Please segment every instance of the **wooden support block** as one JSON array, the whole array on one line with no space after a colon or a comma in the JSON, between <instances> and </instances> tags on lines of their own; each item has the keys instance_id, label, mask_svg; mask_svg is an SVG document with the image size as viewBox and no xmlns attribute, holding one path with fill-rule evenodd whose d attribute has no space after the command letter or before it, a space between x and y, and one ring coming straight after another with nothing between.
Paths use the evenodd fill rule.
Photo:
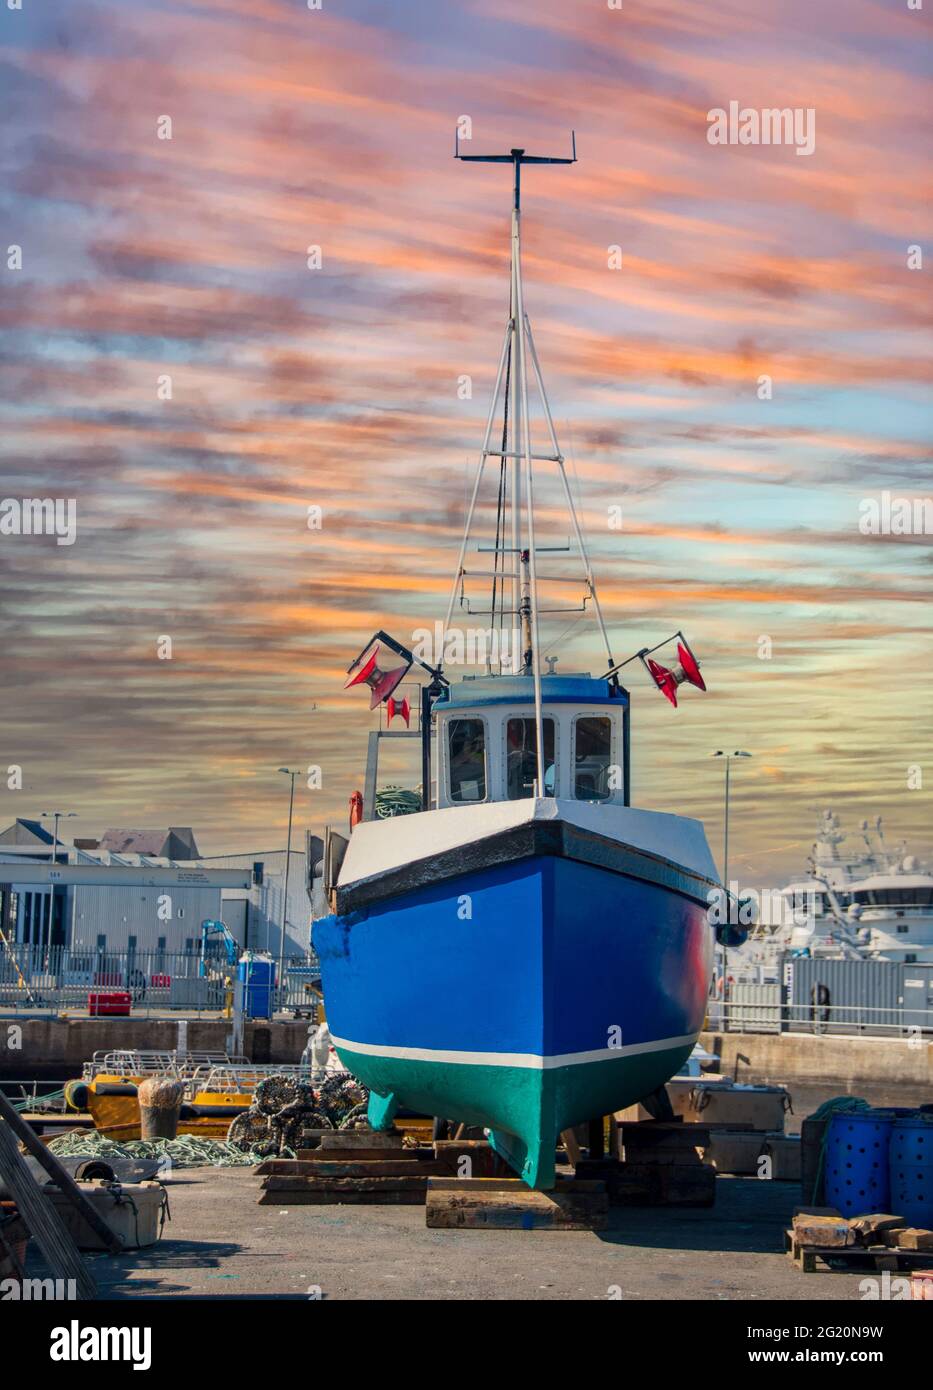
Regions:
<instances>
[{"instance_id":1,"label":"wooden support block","mask_svg":"<svg viewBox=\"0 0 933 1390\"><path fill-rule=\"evenodd\" d=\"M427 1176L365 1176L358 1177L340 1176L281 1176L271 1175L263 1179L261 1186L263 1191L284 1193L291 1192L358 1192L365 1191L375 1193L399 1191L424 1192L429 1180Z\"/></svg>"},{"instance_id":2,"label":"wooden support block","mask_svg":"<svg viewBox=\"0 0 933 1390\"><path fill-rule=\"evenodd\" d=\"M428 1181L426 1204L426 1225L433 1228L456 1229L550 1229L594 1231L606 1229L609 1203L604 1182L559 1178L554 1189L544 1192L531 1190L518 1179L453 1179L433 1178Z\"/></svg>"},{"instance_id":3,"label":"wooden support block","mask_svg":"<svg viewBox=\"0 0 933 1390\"><path fill-rule=\"evenodd\" d=\"M906 1223L902 1217L880 1213L872 1213L849 1218L849 1225L857 1240L866 1245L875 1244L881 1239L884 1244L883 1234L905 1227Z\"/></svg>"},{"instance_id":4,"label":"wooden support block","mask_svg":"<svg viewBox=\"0 0 933 1390\"><path fill-rule=\"evenodd\" d=\"M404 1149L404 1135L397 1132L383 1132L364 1130L339 1130L337 1131L321 1131L319 1146L322 1151L337 1148L370 1149Z\"/></svg>"},{"instance_id":5,"label":"wooden support block","mask_svg":"<svg viewBox=\"0 0 933 1390\"><path fill-rule=\"evenodd\" d=\"M320 1178L343 1177L352 1178L420 1176L441 1175L447 1172L447 1168L430 1158L425 1160L416 1156L396 1158L371 1158L365 1156L354 1159L343 1159L332 1161L328 1158L316 1160L299 1160L275 1159L265 1160L253 1170L255 1175L263 1177Z\"/></svg>"},{"instance_id":6,"label":"wooden support block","mask_svg":"<svg viewBox=\"0 0 933 1390\"><path fill-rule=\"evenodd\" d=\"M665 1206L691 1208L712 1206L715 1202L715 1171L708 1165L618 1162L605 1160L598 1162L582 1161L575 1169L579 1178L598 1178L606 1183L610 1204L616 1206Z\"/></svg>"},{"instance_id":7,"label":"wooden support block","mask_svg":"<svg viewBox=\"0 0 933 1390\"><path fill-rule=\"evenodd\" d=\"M401 1160L411 1155L416 1158L419 1153L426 1153L430 1158L431 1154L430 1148L426 1150L394 1148L368 1150L357 1148L329 1148L325 1149L298 1150L299 1160L305 1162L359 1162Z\"/></svg>"},{"instance_id":8,"label":"wooden support block","mask_svg":"<svg viewBox=\"0 0 933 1390\"><path fill-rule=\"evenodd\" d=\"M333 1205L404 1205L423 1206L425 1202L425 1189L418 1191L346 1191L336 1192L320 1190L293 1192L262 1191L257 1201L257 1205L274 1206L279 1208L303 1205L328 1206Z\"/></svg>"},{"instance_id":9,"label":"wooden support block","mask_svg":"<svg viewBox=\"0 0 933 1390\"><path fill-rule=\"evenodd\" d=\"M686 1125L679 1121L658 1121L636 1124L622 1124L619 1129L623 1160L631 1164L651 1163L695 1167L702 1165L702 1149L709 1141L709 1129L698 1125Z\"/></svg>"},{"instance_id":10,"label":"wooden support block","mask_svg":"<svg viewBox=\"0 0 933 1390\"><path fill-rule=\"evenodd\" d=\"M855 1243L854 1233L850 1229L848 1221L844 1218L827 1217L804 1213L800 1213L793 1218L793 1228L795 1243L800 1247L844 1248Z\"/></svg>"},{"instance_id":11,"label":"wooden support block","mask_svg":"<svg viewBox=\"0 0 933 1390\"><path fill-rule=\"evenodd\" d=\"M312 1171L309 1160L268 1158L263 1160L252 1169L253 1176L263 1176L276 1175L280 1176L304 1174Z\"/></svg>"},{"instance_id":12,"label":"wooden support block","mask_svg":"<svg viewBox=\"0 0 933 1390\"><path fill-rule=\"evenodd\" d=\"M348 1149L399 1150L404 1148L404 1135L396 1131L382 1132L363 1130L304 1130L304 1139L311 1142L308 1150L298 1150L298 1156L302 1158L318 1154L320 1150Z\"/></svg>"},{"instance_id":13,"label":"wooden support block","mask_svg":"<svg viewBox=\"0 0 933 1390\"><path fill-rule=\"evenodd\" d=\"M881 1239L886 1246L893 1247L899 1250L923 1252L933 1252L933 1231L917 1228L909 1227L897 1229L889 1229L881 1232Z\"/></svg>"},{"instance_id":14,"label":"wooden support block","mask_svg":"<svg viewBox=\"0 0 933 1390\"><path fill-rule=\"evenodd\" d=\"M654 1118L648 1109L639 1102L614 1113L614 1117L619 1125L643 1122L651 1122Z\"/></svg>"},{"instance_id":15,"label":"wooden support block","mask_svg":"<svg viewBox=\"0 0 933 1390\"><path fill-rule=\"evenodd\" d=\"M560 1136L569 1160L571 1164L575 1165L581 1160L582 1154L582 1148L574 1129L569 1129L562 1132Z\"/></svg>"},{"instance_id":16,"label":"wooden support block","mask_svg":"<svg viewBox=\"0 0 933 1390\"><path fill-rule=\"evenodd\" d=\"M434 1143L433 1151L438 1165L437 1174L459 1177L508 1177L512 1171L486 1140L439 1140ZM470 1160L467 1165L463 1160Z\"/></svg>"},{"instance_id":17,"label":"wooden support block","mask_svg":"<svg viewBox=\"0 0 933 1390\"><path fill-rule=\"evenodd\" d=\"M605 1151L605 1125L603 1117L597 1117L587 1122L587 1145L590 1158L603 1158Z\"/></svg>"},{"instance_id":18,"label":"wooden support block","mask_svg":"<svg viewBox=\"0 0 933 1390\"><path fill-rule=\"evenodd\" d=\"M365 1159L358 1161L343 1160L336 1162L323 1160L310 1164L307 1176L322 1178L337 1178L341 1177L366 1179L380 1177L426 1178L433 1175L444 1175L446 1171L444 1167L433 1160L424 1160L415 1157L394 1159Z\"/></svg>"},{"instance_id":19,"label":"wooden support block","mask_svg":"<svg viewBox=\"0 0 933 1390\"><path fill-rule=\"evenodd\" d=\"M629 1145L624 1148L622 1161L628 1164L637 1165L647 1164L695 1168L703 1165L703 1150L695 1147L678 1147L656 1146L645 1150Z\"/></svg>"},{"instance_id":20,"label":"wooden support block","mask_svg":"<svg viewBox=\"0 0 933 1390\"><path fill-rule=\"evenodd\" d=\"M681 1120L673 1121L651 1121L634 1124L625 1122L618 1127L623 1147L635 1149L641 1152L653 1149L676 1148L686 1150L705 1146L709 1141L709 1128L699 1124L685 1126Z\"/></svg>"}]
</instances>

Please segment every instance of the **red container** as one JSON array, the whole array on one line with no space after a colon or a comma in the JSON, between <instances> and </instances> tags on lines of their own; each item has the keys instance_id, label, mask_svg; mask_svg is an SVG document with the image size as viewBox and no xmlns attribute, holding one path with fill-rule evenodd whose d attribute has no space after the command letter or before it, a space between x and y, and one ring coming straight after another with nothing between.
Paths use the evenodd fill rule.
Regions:
<instances>
[{"instance_id":1,"label":"red container","mask_svg":"<svg viewBox=\"0 0 933 1390\"><path fill-rule=\"evenodd\" d=\"M123 991L113 991L109 992L93 992L88 995L88 1010L90 1016L129 1016L131 1007L131 996L129 992Z\"/></svg>"},{"instance_id":2,"label":"red container","mask_svg":"<svg viewBox=\"0 0 933 1390\"><path fill-rule=\"evenodd\" d=\"M151 988L170 988L171 984L171 977L167 974L152 974L150 981Z\"/></svg>"}]
</instances>

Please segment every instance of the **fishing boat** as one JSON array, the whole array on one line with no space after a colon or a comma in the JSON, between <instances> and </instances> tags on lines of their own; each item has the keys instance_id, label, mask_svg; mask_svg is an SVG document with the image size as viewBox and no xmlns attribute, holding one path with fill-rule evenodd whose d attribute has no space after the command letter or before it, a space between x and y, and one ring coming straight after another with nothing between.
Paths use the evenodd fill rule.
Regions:
<instances>
[{"instance_id":1,"label":"fishing boat","mask_svg":"<svg viewBox=\"0 0 933 1390\"><path fill-rule=\"evenodd\" d=\"M707 909L720 883L701 823L690 818L632 807L630 797L631 701L619 672L635 660L675 708L682 684L706 690L697 659L681 631L617 664L613 658L593 571L552 419L524 298L521 261L521 176L525 167L576 162L575 142L570 158L531 156L517 148L501 156L457 155L459 159L512 166L510 311L451 594L437 651L378 632L349 667L347 687L366 688L385 725L371 733L364 788L352 796L349 835L328 826L311 886L313 928L332 1040L343 1063L370 1089L369 1120L375 1129L389 1128L400 1106L484 1129L493 1147L531 1188L552 1188L560 1133L649 1096L692 1054L704 1017L715 934ZM606 649L604 673L558 672L554 658L543 661L540 620L561 609L538 593L549 578L538 560L556 547L537 544L535 493L545 467L562 496L583 575L580 611L593 612ZM491 594L489 608L476 609L466 589L476 575L465 561L489 460L498 474L492 566L478 575ZM415 805L393 804L378 787L380 753L391 739L419 741L421 782ZM490 618L485 669L453 679L449 671L470 644L452 621L458 600L462 611ZM539 400L534 440L529 400L533 387ZM677 648L668 666L656 654L668 644ZM400 698L406 679L416 683L415 696Z\"/></svg>"}]
</instances>

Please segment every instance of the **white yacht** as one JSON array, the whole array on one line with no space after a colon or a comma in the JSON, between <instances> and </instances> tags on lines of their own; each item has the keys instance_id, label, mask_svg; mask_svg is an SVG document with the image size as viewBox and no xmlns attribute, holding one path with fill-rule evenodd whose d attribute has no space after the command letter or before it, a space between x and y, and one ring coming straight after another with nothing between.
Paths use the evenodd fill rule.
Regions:
<instances>
[{"instance_id":1,"label":"white yacht","mask_svg":"<svg viewBox=\"0 0 933 1390\"><path fill-rule=\"evenodd\" d=\"M805 876L786 885L772 900L777 902L777 912L764 912L745 946L732 953L733 976L762 975L777 964L781 955L884 960L904 963L933 962L933 874L926 872L915 856L905 855L903 845L893 852L886 846L880 817L870 826L866 820L861 823L861 844L848 854L843 847L847 837L832 809L822 815Z\"/></svg>"}]
</instances>

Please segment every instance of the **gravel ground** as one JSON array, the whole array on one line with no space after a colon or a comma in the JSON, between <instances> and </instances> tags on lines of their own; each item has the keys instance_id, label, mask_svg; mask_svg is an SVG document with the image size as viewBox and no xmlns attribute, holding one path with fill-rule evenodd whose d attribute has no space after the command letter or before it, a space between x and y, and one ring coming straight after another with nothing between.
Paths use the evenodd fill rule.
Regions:
<instances>
[{"instance_id":1,"label":"gravel ground","mask_svg":"<svg viewBox=\"0 0 933 1390\"><path fill-rule=\"evenodd\" d=\"M613 1209L606 1233L428 1230L422 1207L312 1206L257 1206L259 1180L248 1170L195 1169L182 1171L168 1184L172 1218L159 1245L120 1257L92 1256L92 1267L103 1298L285 1298L304 1300L315 1295L328 1299L487 1299L606 1300L616 1288L623 1299L762 1300L857 1300L861 1273L800 1273L783 1254L782 1233L800 1196L797 1184L764 1182L753 1178L718 1178L716 1207L706 1210ZM41 1274L41 1263L31 1254L29 1274Z\"/></svg>"}]
</instances>

